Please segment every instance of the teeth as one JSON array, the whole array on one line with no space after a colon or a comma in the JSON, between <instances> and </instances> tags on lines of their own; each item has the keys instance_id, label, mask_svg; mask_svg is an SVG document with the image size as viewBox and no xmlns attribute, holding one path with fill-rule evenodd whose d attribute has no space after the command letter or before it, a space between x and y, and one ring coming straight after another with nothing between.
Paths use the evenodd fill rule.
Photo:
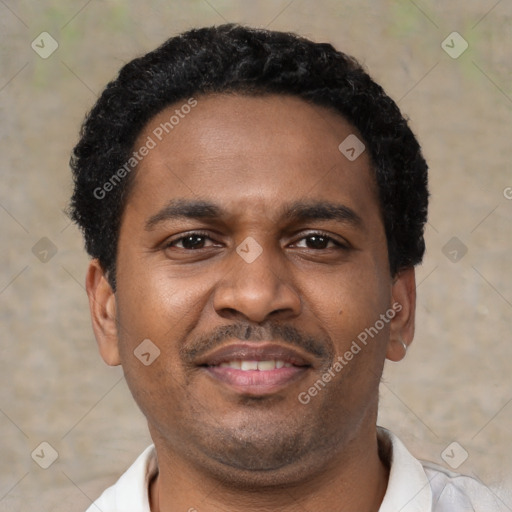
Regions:
<instances>
[{"instance_id":1,"label":"teeth","mask_svg":"<svg viewBox=\"0 0 512 512\"><path fill-rule=\"evenodd\" d=\"M263 371L267 371L276 369L292 367L293 366L291 363L280 360L252 361L250 360L236 360L232 361L219 363L219 367L227 367L237 369L244 371L255 370Z\"/></svg>"},{"instance_id":2,"label":"teeth","mask_svg":"<svg viewBox=\"0 0 512 512\"><path fill-rule=\"evenodd\" d=\"M259 361L257 365L258 369L259 370L263 371L267 370L271 370L275 369L276 365L275 366L275 361L271 360L267 361Z\"/></svg>"},{"instance_id":3,"label":"teeth","mask_svg":"<svg viewBox=\"0 0 512 512\"><path fill-rule=\"evenodd\" d=\"M241 361L241 365L240 369L245 371L248 370L257 370L258 368L258 362L256 361Z\"/></svg>"}]
</instances>

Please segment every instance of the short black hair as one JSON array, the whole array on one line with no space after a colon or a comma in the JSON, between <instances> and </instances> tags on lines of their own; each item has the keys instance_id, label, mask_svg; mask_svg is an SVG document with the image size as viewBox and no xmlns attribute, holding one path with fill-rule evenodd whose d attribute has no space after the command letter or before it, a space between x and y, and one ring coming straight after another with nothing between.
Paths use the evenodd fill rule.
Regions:
<instances>
[{"instance_id":1,"label":"short black hair","mask_svg":"<svg viewBox=\"0 0 512 512\"><path fill-rule=\"evenodd\" d=\"M165 107L201 94L218 93L237 93L249 95L276 94L293 95L311 103L329 108L340 114L358 130L371 157L387 241L391 274L420 263L425 250L423 233L428 209L427 167L418 142L396 104L370 77L356 59L337 50L329 43L316 43L292 33L264 30L233 24L193 29L171 38L158 48L123 65L116 79L108 84L82 125L79 141L73 151L70 162L74 180L74 190L68 210L70 217L78 224L84 235L86 249L90 256L98 259L114 290L117 248L121 218L134 173L119 172L131 157L136 139L148 122ZM112 182L116 175L124 178Z\"/></svg>"}]
</instances>

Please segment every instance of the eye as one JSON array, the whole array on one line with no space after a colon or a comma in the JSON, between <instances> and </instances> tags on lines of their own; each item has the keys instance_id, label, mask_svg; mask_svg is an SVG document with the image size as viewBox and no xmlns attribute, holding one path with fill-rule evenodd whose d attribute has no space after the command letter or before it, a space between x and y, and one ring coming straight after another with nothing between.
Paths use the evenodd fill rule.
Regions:
<instances>
[{"instance_id":1,"label":"eye","mask_svg":"<svg viewBox=\"0 0 512 512\"><path fill-rule=\"evenodd\" d=\"M184 236L175 239L168 242L165 246L167 248L173 247L177 247L178 249L193 250L205 248L205 244L207 240L212 240L207 233L201 232L191 232Z\"/></svg>"},{"instance_id":2,"label":"eye","mask_svg":"<svg viewBox=\"0 0 512 512\"><path fill-rule=\"evenodd\" d=\"M304 248L318 250L324 250L333 248L348 249L348 244L345 244L322 232L313 232L300 239L295 245ZM186 250L198 250L213 246L215 244L206 245L207 241L214 242L206 232L191 232L178 238L173 239L166 243L165 248L174 248ZM305 240L305 245L299 245L299 243L304 243Z\"/></svg>"},{"instance_id":3,"label":"eye","mask_svg":"<svg viewBox=\"0 0 512 512\"><path fill-rule=\"evenodd\" d=\"M324 233L320 232L312 233L300 239L300 241L306 240L306 245L301 246L306 248L320 250L332 248L332 247L342 249L348 249L348 245L340 242L336 240L332 237ZM327 247L329 243L332 243L331 247Z\"/></svg>"}]
</instances>

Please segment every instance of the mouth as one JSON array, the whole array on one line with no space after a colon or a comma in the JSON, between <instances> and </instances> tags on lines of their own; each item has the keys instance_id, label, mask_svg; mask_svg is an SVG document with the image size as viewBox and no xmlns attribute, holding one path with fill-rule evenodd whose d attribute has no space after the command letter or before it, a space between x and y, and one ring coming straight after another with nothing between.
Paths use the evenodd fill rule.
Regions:
<instances>
[{"instance_id":1,"label":"mouth","mask_svg":"<svg viewBox=\"0 0 512 512\"><path fill-rule=\"evenodd\" d=\"M299 350L270 342L263 342L251 343L247 342L227 345L204 356L198 364L211 378L238 393L251 396L261 396L273 394L304 377L314 365L311 355L303 353Z\"/></svg>"}]
</instances>

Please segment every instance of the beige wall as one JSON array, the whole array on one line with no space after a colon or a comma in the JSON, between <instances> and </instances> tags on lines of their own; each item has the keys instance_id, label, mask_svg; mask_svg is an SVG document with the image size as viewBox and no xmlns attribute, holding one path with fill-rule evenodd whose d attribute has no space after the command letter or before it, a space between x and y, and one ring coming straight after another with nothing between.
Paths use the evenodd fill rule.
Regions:
<instances>
[{"instance_id":1,"label":"beige wall","mask_svg":"<svg viewBox=\"0 0 512 512\"><path fill-rule=\"evenodd\" d=\"M397 432L416 455L444 464L440 453L456 440L470 455L457 470L478 476L486 483L495 485L512 510L512 499L503 488L512 473L512 335L511 225L512 193L512 112L512 2L501 1L345 1L325 0L233 1L229 0L157 1L4 1L0 2L0 230L0 317L2 322L0 352L0 510L80 511L124 470L149 441L144 419L133 403L120 370L107 368L97 355L83 284L87 260L79 233L62 212L72 191L68 161L83 116L109 79L128 60L157 46L170 36L190 27L233 21L295 31L319 41L327 41L359 58L410 118L429 162L432 196L425 262L418 270L419 295L417 337L404 362L387 365L381 391L381 424ZM45 440L59 453L57 461L44 471L31 459L31 452ZM50 33L60 46L51 56L43 60L30 45L42 31ZM458 31L470 46L459 58L451 58L440 45L451 32ZM467 255L452 263L442 250L453 236L467 247ZM46 236L58 252L45 263L36 258L31 249Z\"/></svg>"}]
</instances>

